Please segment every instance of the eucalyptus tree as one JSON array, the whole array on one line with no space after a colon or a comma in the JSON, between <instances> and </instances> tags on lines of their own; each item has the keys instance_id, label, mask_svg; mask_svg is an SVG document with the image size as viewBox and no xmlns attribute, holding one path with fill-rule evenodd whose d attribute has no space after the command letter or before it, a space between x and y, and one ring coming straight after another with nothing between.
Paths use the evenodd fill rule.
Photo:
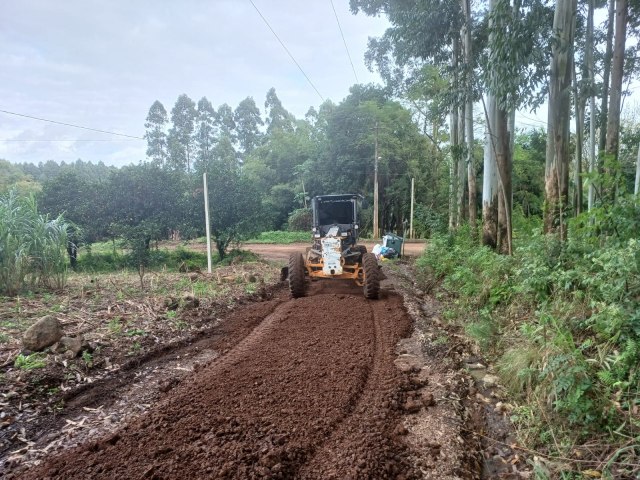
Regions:
<instances>
[{"instance_id":1,"label":"eucalyptus tree","mask_svg":"<svg viewBox=\"0 0 640 480\"><path fill-rule=\"evenodd\" d=\"M218 107L216 115L216 125L218 129L219 138L228 138L233 143L235 142L236 130L236 124L234 118L234 114L233 110L227 103L223 103Z\"/></svg>"},{"instance_id":2,"label":"eucalyptus tree","mask_svg":"<svg viewBox=\"0 0 640 480\"><path fill-rule=\"evenodd\" d=\"M546 206L544 222L544 229L546 233L558 232L561 238L566 238L566 212L568 205L568 184L570 159L569 140L573 48L577 0L557 0L553 24L552 51L549 86L548 132L545 177L545 190Z\"/></svg>"},{"instance_id":3,"label":"eucalyptus tree","mask_svg":"<svg viewBox=\"0 0 640 480\"><path fill-rule=\"evenodd\" d=\"M168 143L170 158L170 165L172 169L190 171L193 152L193 135L197 113L195 103L186 94L182 94L178 98L171 112L171 118L172 126L169 132L168 139Z\"/></svg>"},{"instance_id":4,"label":"eucalyptus tree","mask_svg":"<svg viewBox=\"0 0 640 480\"><path fill-rule=\"evenodd\" d=\"M431 102L440 107L437 119L433 122L435 134L436 126L441 124L446 111L449 115L450 124L449 141L449 224L451 228L459 224L458 218L462 212L461 202L464 195L464 177L467 170L463 161L464 150L471 151L470 144L465 144L465 124L470 118L464 112L469 103L466 98L473 98L473 92L467 90L471 87L469 63L471 49L469 45L461 62L461 29L464 23L463 2L442 2L435 0L420 2L406 2L398 0L350 0L351 10L355 13L362 11L369 15L386 14L391 24L381 38L369 40L369 47L365 58L370 66L375 65L386 84L396 95L408 101L423 116L425 124L432 110L424 107L429 103L428 90L420 90L434 71L428 67L437 67L449 83L441 102ZM438 135L432 134L431 138L440 153ZM468 23L465 27L470 30L472 24ZM425 127L423 133L428 135Z\"/></svg>"},{"instance_id":5,"label":"eucalyptus tree","mask_svg":"<svg viewBox=\"0 0 640 480\"><path fill-rule=\"evenodd\" d=\"M147 141L147 156L151 159L153 163L161 167L165 167L168 155L167 146L167 135L166 130L168 121L168 117L166 109L160 101L156 100L150 108L145 124L146 132L144 136Z\"/></svg>"},{"instance_id":6,"label":"eucalyptus tree","mask_svg":"<svg viewBox=\"0 0 640 480\"><path fill-rule=\"evenodd\" d=\"M205 96L197 103L197 113L196 126L194 135L195 147L195 154L196 160L194 166L195 170L199 172L205 170L207 164L211 161L213 148L216 140L217 128L215 124L216 118L216 113L210 101Z\"/></svg>"},{"instance_id":7,"label":"eucalyptus tree","mask_svg":"<svg viewBox=\"0 0 640 480\"><path fill-rule=\"evenodd\" d=\"M267 117L266 121L267 129L267 134L270 134L276 130L287 131L293 131L293 117L283 106L276 93L275 88L271 87L266 94L265 107Z\"/></svg>"},{"instance_id":8,"label":"eucalyptus tree","mask_svg":"<svg viewBox=\"0 0 640 480\"><path fill-rule=\"evenodd\" d=\"M620 127L620 120L623 80L625 57L625 46L627 33L628 13L628 4L627 0L616 0L615 29L613 51L613 59L611 73L611 86L609 102L606 135L605 154L610 158L617 158ZM615 188L612 188L611 196L615 196Z\"/></svg>"},{"instance_id":9,"label":"eucalyptus tree","mask_svg":"<svg viewBox=\"0 0 640 480\"><path fill-rule=\"evenodd\" d=\"M262 136L260 130L264 123L261 117L260 111L252 97L247 97L239 103L234 112L234 119L236 126L238 144L244 158L249 154L260 144Z\"/></svg>"}]
</instances>

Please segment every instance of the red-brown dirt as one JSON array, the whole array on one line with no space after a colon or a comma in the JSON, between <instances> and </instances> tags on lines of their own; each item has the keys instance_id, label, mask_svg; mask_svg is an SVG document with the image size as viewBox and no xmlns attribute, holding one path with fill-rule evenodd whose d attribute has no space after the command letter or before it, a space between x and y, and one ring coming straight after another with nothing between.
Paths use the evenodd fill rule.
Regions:
<instances>
[{"instance_id":1,"label":"red-brown dirt","mask_svg":"<svg viewBox=\"0 0 640 480\"><path fill-rule=\"evenodd\" d=\"M248 306L235 313L235 318L226 321L226 338L238 338L226 348L216 344L218 357L201 367L158 401L150 410L114 434L67 451L24 473L22 478L300 478L306 479L389 478L413 478L418 476L398 425L410 384L407 376L394 367L394 348L399 340L410 333L411 323L399 295L383 290L379 301L365 301L360 289L343 282L320 282L312 285L310 296L295 300L281 299ZM234 332L235 324L244 331L238 335ZM250 332L245 328L249 324L257 325ZM242 314L251 320L242 322Z\"/></svg>"}]
</instances>

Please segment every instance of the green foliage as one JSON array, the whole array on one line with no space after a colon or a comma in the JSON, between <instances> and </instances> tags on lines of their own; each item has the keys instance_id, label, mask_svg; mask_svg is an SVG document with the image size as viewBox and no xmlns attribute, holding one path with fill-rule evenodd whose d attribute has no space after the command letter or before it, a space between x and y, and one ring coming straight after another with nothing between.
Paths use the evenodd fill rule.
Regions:
<instances>
[{"instance_id":1,"label":"green foliage","mask_svg":"<svg viewBox=\"0 0 640 480\"><path fill-rule=\"evenodd\" d=\"M116 271L126 269L138 270L140 260L136 253L129 251L122 251L95 253L91 250L86 253L81 255L78 261L78 271L91 273ZM146 252L147 258L146 268L151 269L156 269L167 268L171 270L178 270L183 263L188 269L201 268L205 267L207 263L206 254L189 250L182 248L177 248L174 250L161 250L151 249ZM213 260L218 262L218 259L214 253Z\"/></svg>"},{"instance_id":2,"label":"green foliage","mask_svg":"<svg viewBox=\"0 0 640 480\"><path fill-rule=\"evenodd\" d=\"M309 242L311 238L310 229L307 231L273 231L263 232L257 237L246 241L249 243L276 244L287 244L299 242Z\"/></svg>"},{"instance_id":3,"label":"green foliage","mask_svg":"<svg viewBox=\"0 0 640 480\"><path fill-rule=\"evenodd\" d=\"M61 216L53 220L38 213L36 202L33 198L18 197L14 190L7 195L0 197L0 293L14 295L28 288L32 289L36 286L61 289L66 281L66 271L65 252L67 244L67 225Z\"/></svg>"},{"instance_id":4,"label":"green foliage","mask_svg":"<svg viewBox=\"0 0 640 480\"><path fill-rule=\"evenodd\" d=\"M14 362L14 367L24 370L31 370L46 367L46 353L37 352L29 355L20 354L19 353Z\"/></svg>"},{"instance_id":5,"label":"green foliage","mask_svg":"<svg viewBox=\"0 0 640 480\"><path fill-rule=\"evenodd\" d=\"M31 194L35 194L41 190L41 185L34 180L32 176L25 173L20 167L0 158L0 194L5 194L12 190L16 190L18 194L27 196Z\"/></svg>"},{"instance_id":6,"label":"green foliage","mask_svg":"<svg viewBox=\"0 0 640 480\"><path fill-rule=\"evenodd\" d=\"M541 415L515 415L525 434L535 444L549 448L549 435L554 436L560 454L568 454L562 448L603 433L616 431L625 436L632 436L640 424L634 414L640 399L640 249L637 223L640 211L637 198L624 197L615 206L586 213L571 222L568 240L562 243L556 237L540 235L539 221L517 214L515 221L516 251L512 257L506 257L477 246L465 228L453 236L435 235L425 253L417 262L421 280L428 289L437 284L446 292L449 299L449 318L462 319L467 333L478 342L483 351L494 354L503 383L522 404L533 411L543 409Z\"/></svg>"},{"instance_id":7,"label":"green foliage","mask_svg":"<svg viewBox=\"0 0 640 480\"><path fill-rule=\"evenodd\" d=\"M295 232L311 231L313 221L311 209L307 208L295 209L289 216L288 221L288 228L290 232Z\"/></svg>"}]
</instances>

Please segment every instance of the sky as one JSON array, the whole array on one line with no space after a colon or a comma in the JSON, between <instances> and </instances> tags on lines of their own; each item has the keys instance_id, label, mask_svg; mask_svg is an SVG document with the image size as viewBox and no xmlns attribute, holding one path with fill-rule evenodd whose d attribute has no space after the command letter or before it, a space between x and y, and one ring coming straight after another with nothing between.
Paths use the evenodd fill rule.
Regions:
<instances>
[{"instance_id":1,"label":"sky","mask_svg":"<svg viewBox=\"0 0 640 480\"><path fill-rule=\"evenodd\" d=\"M251 95L263 112L266 91L273 86L285 108L301 119L311 106L319 106L323 101L291 59L249 0L63 0L22 0L0 2L0 110L139 137L144 136L144 124L150 105L159 99L169 112L179 95L186 92L196 103L204 95L216 106L226 102L234 108L242 99ZM347 95L357 76L359 83L379 82L378 75L368 71L364 63L368 37L380 36L388 26L387 19L350 14L347 0L332 0L354 65L350 64L330 0L252 0L311 80L322 97L338 103ZM0 157L15 163L55 161L73 162L78 159L118 166L138 162L145 158L146 142L44 122L0 112Z\"/></svg>"}]
</instances>

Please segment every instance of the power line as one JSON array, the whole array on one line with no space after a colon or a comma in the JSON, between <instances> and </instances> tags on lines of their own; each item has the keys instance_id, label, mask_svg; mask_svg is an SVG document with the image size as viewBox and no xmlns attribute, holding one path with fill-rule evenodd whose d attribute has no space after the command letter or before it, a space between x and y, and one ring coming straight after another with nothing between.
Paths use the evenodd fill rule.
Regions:
<instances>
[{"instance_id":1,"label":"power line","mask_svg":"<svg viewBox=\"0 0 640 480\"><path fill-rule=\"evenodd\" d=\"M134 139L0 139L0 142L74 142L115 142L136 141L140 141L139 137Z\"/></svg>"},{"instance_id":2,"label":"power line","mask_svg":"<svg viewBox=\"0 0 640 480\"><path fill-rule=\"evenodd\" d=\"M11 115L32 119L40 121L82 129L101 133L119 136L131 138L141 140L145 139L142 137L135 136L119 133L87 127L53 120L32 116L4 110L0 109L0 112Z\"/></svg>"},{"instance_id":3,"label":"power line","mask_svg":"<svg viewBox=\"0 0 640 480\"><path fill-rule=\"evenodd\" d=\"M356 83L360 83L359 82L355 68L346 42L336 10L334 5L333 0L330 0L330 1L338 26L344 45L347 55L353 71L356 81Z\"/></svg>"},{"instance_id":4,"label":"power line","mask_svg":"<svg viewBox=\"0 0 640 480\"><path fill-rule=\"evenodd\" d=\"M307 75L283 42L279 37L266 19L254 3L253 0L249 0L249 1L257 12L276 38L298 68L311 86L315 91L324 103L324 98Z\"/></svg>"}]
</instances>

